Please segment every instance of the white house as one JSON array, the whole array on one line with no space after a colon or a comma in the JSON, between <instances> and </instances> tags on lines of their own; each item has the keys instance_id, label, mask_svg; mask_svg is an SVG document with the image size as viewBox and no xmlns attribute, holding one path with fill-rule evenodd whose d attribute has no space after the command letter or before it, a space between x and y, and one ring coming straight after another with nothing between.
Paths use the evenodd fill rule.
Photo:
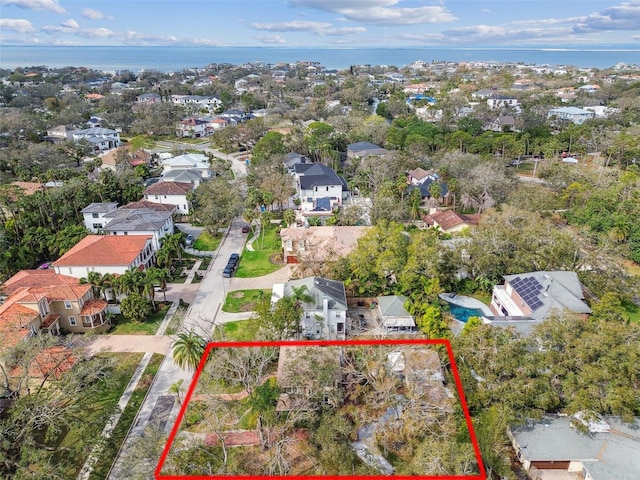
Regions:
<instances>
[{"instance_id":1,"label":"white house","mask_svg":"<svg viewBox=\"0 0 640 480\"><path fill-rule=\"evenodd\" d=\"M182 120L176 125L176 136L183 138L198 138L203 137L208 135L207 128L208 121L194 117L190 117Z\"/></svg>"},{"instance_id":2,"label":"white house","mask_svg":"<svg viewBox=\"0 0 640 480\"><path fill-rule=\"evenodd\" d=\"M141 268L145 269L152 266L155 250L152 245L152 236L140 235L117 236L109 235L89 235L79 242L60 258L52 264L56 274L60 274L78 278L87 278L90 272L97 272L101 274L123 274L131 268Z\"/></svg>"},{"instance_id":3,"label":"white house","mask_svg":"<svg viewBox=\"0 0 640 480\"><path fill-rule=\"evenodd\" d=\"M316 277L308 277L302 279L290 281L286 283L273 285L271 301L273 306L282 297L295 295L294 289L302 289L303 293L310 297L310 301L302 302L303 313L300 322L300 337L310 339L344 340L346 336L346 320L347 304L344 286L342 282Z\"/></svg>"},{"instance_id":4,"label":"white house","mask_svg":"<svg viewBox=\"0 0 640 480\"><path fill-rule=\"evenodd\" d=\"M171 211L158 211L150 209L126 209L122 208L105 215L109 220L103 229L111 235L147 235L152 237L152 245L155 250L159 250L161 241L164 236L174 233L174 223Z\"/></svg>"},{"instance_id":5,"label":"white house","mask_svg":"<svg viewBox=\"0 0 640 480\"><path fill-rule=\"evenodd\" d=\"M176 212L185 215L189 215L190 210L187 198L188 193L192 191L194 187L192 183L182 182L161 181L147 187L143 193L145 200L154 203L176 205Z\"/></svg>"},{"instance_id":6,"label":"white house","mask_svg":"<svg viewBox=\"0 0 640 480\"><path fill-rule=\"evenodd\" d=\"M331 213L334 207L339 207L349 194L347 185L345 180L334 172L330 167L316 163L300 163L294 165L294 174L296 178L301 211L304 213Z\"/></svg>"},{"instance_id":7,"label":"white house","mask_svg":"<svg viewBox=\"0 0 640 480\"><path fill-rule=\"evenodd\" d=\"M159 94L155 93L146 93L136 97L136 102L139 104L154 104L162 102L162 98Z\"/></svg>"},{"instance_id":8,"label":"white house","mask_svg":"<svg viewBox=\"0 0 640 480\"><path fill-rule=\"evenodd\" d=\"M218 97L214 96L190 95L171 95L171 100L173 104L185 106L193 106L199 108L204 108L211 112L222 106L222 102Z\"/></svg>"},{"instance_id":9,"label":"white house","mask_svg":"<svg viewBox=\"0 0 640 480\"><path fill-rule=\"evenodd\" d=\"M120 146L121 142L119 134L117 131L104 128L95 127L86 129L74 131L72 134L74 142L78 142L81 140L85 140L91 144L94 150L99 151L108 150Z\"/></svg>"},{"instance_id":10,"label":"white house","mask_svg":"<svg viewBox=\"0 0 640 480\"><path fill-rule=\"evenodd\" d=\"M56 144L66 141L73 141L73 133L77 131L77 129L70 125L60 125L46 131L47 134L45 138L46 140Z\"/></svg>"},{"instance_id":11,"label":"white house","mask_svg":"<svg viewBox=\"0 0 640 480\"><path fill-rule=\"evenodd\" d=\"M202 178L211 178L210 163L208 157L203 154L197 154L189 153L167 159L162 161L163 171L163 175L169 172L179 170L177 171L186 170L197 170L202 174Z\"/></svg>"},{"instance_id":12,"label":"white house","mask_svg":"<svg viewBox=\"0 0 640 480\"><path fill-rule=\"evenodd\" d=\"M587 120L591 119L595 117L595 112L583 109L576 107L563 107L559 108L556 108L549 110L547 118L557 117L556 118L564 120L568 120L578 125L583 123Z\"/></svg>"},{"instance_id":13,"label":"white house","mask_svg":"<svg viewBox=\"0 0 640 480\"><path fill-rule=\"evenodd\" d=\"M505 108L510 107L516 111L520 112L520 103L518 99L510 97L496 95L491 97L487 99L487 104L490 109Z\"/></svg>"},{"instance_id":14,"label":"white house","mask_svg":"<svg viewBox=\"0 0 640 480\"><path fill-rule=\"evenodd\" d=\"M117 202L107 202L103 203L92 203L80 211L83 215L84 223L85 227L92 232L96 233L104 228L111 219L106 217L107 214L116 211L117 207Z\"/></svg>"}]
</instances>

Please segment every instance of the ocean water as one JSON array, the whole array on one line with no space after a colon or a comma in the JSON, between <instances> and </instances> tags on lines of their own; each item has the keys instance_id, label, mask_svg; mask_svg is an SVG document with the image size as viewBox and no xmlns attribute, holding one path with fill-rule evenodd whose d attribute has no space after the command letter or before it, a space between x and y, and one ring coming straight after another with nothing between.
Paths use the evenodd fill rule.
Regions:
<instances>
[{"instance_id":1,"label":"ocean water","mask_svg":"<svg viewBox=\"0 0 640 480\"><path fill-rule=\"evenodd\" d=\"M0 67L7 69L42 65L52 68L71 66L84 67L110 72L125 70L136 72L143 70L155 70L163 72L178 71L191 68L199 68L214 63L242 64L249 62L262 62L273 64L300 61L316 61L328 68L340 69L363 64L404 66L419 60L427 62L438 61L481 61L514 62L535 65L570 65L581 67L608 68L620 63L640 64L640 43L620 46L585 46L554 49L536 47L526 48L451 48L439 47L409 48L294 48L272 47L62 47L0 46Z\"/></svg>"}]
</instances>

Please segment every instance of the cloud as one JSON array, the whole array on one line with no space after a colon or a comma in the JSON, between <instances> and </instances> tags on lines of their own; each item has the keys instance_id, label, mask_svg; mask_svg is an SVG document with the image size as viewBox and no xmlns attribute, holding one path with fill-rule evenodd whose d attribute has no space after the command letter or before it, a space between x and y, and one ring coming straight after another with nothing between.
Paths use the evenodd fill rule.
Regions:
<instances>
[{"instance_id":1,"label":"cloud","mask_svg":"<svg viewBox=\"0 0 640 480\"><path fill-rule=\"evenodd\" d=\"M0 27L3 29L9 30L24 34L31 33L35 30L31 22L27 20L23 19L0 19Z\"/></svg>"},{"instance_id":2,"label":"cloud","mask_svg":"<svg viewBox=\"0 0 640 480\"><path fill-rule=\"evenodd\" d=\"M70 19L61 23L62 26L71 29L77 29L80 27L79 26L78 22L73 19Z\"/></svg>"},{"instance_id":3,"label":"cloud","mask_svg":"<svg viewBox=\"0 0 640 480\"><path fill-rule=\"evenodd\" d=\"M88 8L82 10L82 16L88 19L94 20L105 19L113 20L114 17L110 16L107 16L102 12L94 9Z\"/></svg>"},{"instance_id":4,"label":"cloud","mask_svg":"<svg viewBox=\"0 0 640 480\"><path fill-rule=\"evenodd\" d=\"M329 35L334 36L338 36L358 34L365 32L367 28L361 27L350 27L336 28L327 22L318 22L294 20L295 21L276 23L252 23L251 27L257 30L280 32L310 32L322 36Z\"/></svg>"},{"instance_id":5,"label":"cloud","mask_svg":"<svg viewBox=\"0 0 640 480\"><path fill-rule=\"evenodd\" d=\"M279 35L277 34L272 34L274 35L255 36L254 38L262 43L266 44L275 45L281 45L286 43L285 39Z\"/></svg>"},{"instance_id":6,"label":"cloud","mask_svg":"<svg viewBox=\"0 0 640 480\"><path fill-rule=\"evenodd\" d=\"M349 20L367 24L390 25L405 25L450 22L458 19L440 5L433 6L400 8L394 7L400 0L368 0L364 1L358 0L289 0L293 6L310 8L331 13L339 13Z\"/></svg>"},{"instance_id":7,"label":"cloud","mask_svg":"<svg viewBox=\"0 0 640 480\"><path fill-rule=\"evenodd\" d=\"M550 28L511 28L500 26L476 25L451 29L436 33L414 34L405 32L397 34L393 38L416 43L438 45L465 45L498 44L521 45L533 42L541 44L551 44L579 42L580 37L574 34L570 26L566 26Z\"/></svg>"},{"instance_id":8,"label":"cloud","mask_svg":"<svg viewBox=\"0 0 640 480\"><path fill-rule=\"evenodd\" d=\"M104 45L109 45L118 44L135 46L138 45L161 45L208 46L222 46L223 44L217 40L204 38L181 38L171 35L164 35L150 34L133 31L121 31L104 28L71 28L71 26L59 25L61 26L47 26L40 29L44 32L55 36L60 34L69 35L78 39L94 39L102 40ZM60 45L70 45L81 44L80 40L75 40L67 38L53 38L52 43Z\"/></svg>"},{"instance_id":9,"label":"cloud","mask_svg":"<svg viewBox=\"0 0 640 480\"><path fill-rule=\"evenodd\" d=\"M604 31L636 31L640 30L640 2L626 2L619 5L607 8L600 12L595 12L585 16L581 16L564 18L553 18L533 20L523 20L511 22L511 25L553 25L562 24L571 25L575 33L582 33Z\"/></svg>"},{"instance_id":10,"label":"cloud","mask_svg":"<svg viewBox=\"0 0 640 480\"><path fill-rule=\"evenodd\" d=\"M31 10L47 10L52 11L56 13L61 14L65 13L65 9L59 5L57 0L0 0L0 4L5 5L12 5L21 8Z\"/></svg>"},{"instance_id":11,"label":"cloud","mask_svg":"<svg viewBox=\"0 0 640 480\"><path fill-rule=\"evenodd\" d=\"M628 30L635 31L640 30L640 2L626 2L619 5L607 8L601 12L593 13L584 18L584 20L578 23L575 27L575 32L604 31Z\"/></svg>"}]
</instances>

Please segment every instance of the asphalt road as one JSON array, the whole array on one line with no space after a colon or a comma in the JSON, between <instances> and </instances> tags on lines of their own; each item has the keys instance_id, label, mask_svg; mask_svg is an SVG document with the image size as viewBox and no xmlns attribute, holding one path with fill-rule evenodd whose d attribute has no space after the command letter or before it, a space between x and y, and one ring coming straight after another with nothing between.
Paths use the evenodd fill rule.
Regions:
<instances>
[{"instance_id":1,"label":"asphalt road","mask_svg":"<svg viewBox=\"0 0 640 480\"><path fill-rule=\"evenodd\" d=\"M168 394L171 385L181 380L187 389L193 379L193 372L184 370L176 366L169 350L157 373L132 427L115 462L108 479L113 480L128 478L125 459L127 450L135 440L142 436L146 427L155 423L163 428L167 434L175 421L180 408L174 397ZM207 338L211 335L218 314L224 301L232 279L222 277L222 272L231 253L242 251L247 234L243 234L241 230L244 223L240 218L236 218L225 235L217 252L206 274L201 282L183 322L181 331L193 331ZM236 178L241 178L247 174L244 163L234 159L232 165Z\"/></svg>"}]
</instances>

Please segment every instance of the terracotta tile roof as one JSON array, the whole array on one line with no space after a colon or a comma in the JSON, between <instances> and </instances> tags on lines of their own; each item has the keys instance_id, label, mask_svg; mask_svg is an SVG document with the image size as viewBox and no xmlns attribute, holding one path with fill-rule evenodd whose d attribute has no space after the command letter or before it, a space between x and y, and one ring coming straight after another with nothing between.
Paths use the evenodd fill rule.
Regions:
<instances>
[{"instance_id":1,"label":"terracotta tile roof","mask_svg":"<svg viewBox=\"0 0 640 480\"><path fill-rule=\"evenodd\" d=\"M95 315L100 313L104 311L107 306L107 302L104 300L92 300L85 303L79 315Z\"/></svg>"},{"instance_id":2,"label":"terracotta tile roof","mask_svg":"<svg viewBox=\"0 0 640 480\"><path fill-rule=\"evenodd\" d=\"M30 332L29 325L38 315L37 312L25 306L12 302L5 301L4 305L0 305L0 330L1 348L10 348L29 336Z\"/></svg>"},{"instance_id":3,"label":"terracotta tile roof","mask_svg":"<svg viewBox=\"0 0 640 480\"><path fill-rule=\"evenodd\" d=\"M120 208L123 209L151 209L157 211L172 211L177 207L172 204L163 204L151 202L147 200L141 200L136 202L131 202Z\"/></svg>"},{"instance_id":4,"label":"terracotta tile roof","mask_svg":"<svg viewBox=\"0 0 640 480\"><path fill-rule=\"evenodd\" d=\"M70 250L59 259L52 264L57 267L66 266L130 266L151 240L152 236L140 235L88 235L78 243Z\"/></svg>"},{"instance_id":5,"label":"terracotta tile roof","mask_svg":"<svg viewBox=\"0 0 640 480\"><path fill-rule=\"evenodd\" d=\"M9 294L23 287L53 286L58 285L78 285L78 279L76 278L64 275L57 275L53 269L47 269L43 270L37 269L32 270L22 270L6 281L0 288L4 293Z\"/></svg>"},{"instance_id":6,"label":"terracotta tile roof","mask_svg":"<svg viewBox=\"0 0 640 480\"><path fill-rule=\"evenodd\" d=\"M143 195L185 195L193 190L193 185L189 183L183 182L162 181L151 185L144 190Z\"/></svg>"},{"instance_id":7,"label":"terracotta tile roof","mask_svg":"<svg viewBox=\"0 0 640 480\"><path fill-rule=\"evenodd\" d=\"M57 285L45 287L32 287L28 288L28 292L33 295L37 295L41 298L45 296L51 301L62 301L66 300L73 301L77 301L88 292L92 288L90 284L79 284L75 285ZM22 304L27 301L21 299Z\"/></svg>"},{"instance_id":8,"label":"terracotta tile roof","mask_svg":"<svg viewBox=\"0 0 640 480\"><path fill-rule=\"evenodd\" d=\"M24 195L28 196L32 195L38 191L43 191L44 187L43 183L35 182L13 181L8 186L9 188L16 187L21 190Z\"/></svg>"},{"instance_id":9,"label":"terracotta tile roof","mask_svg":"<svg viewBox=\"0 0 640 480\"><path fill-rule=\"evenodd\" d=\"M45 318L41 324L41 328L45 328L47 329L57 321L61 318L61 315L56 315L50 314Z\"/></svg>"},{"instance_id":10,"label":"terracotta tile roof","mask_svg":"<svg viewBox=\"0 0 640 480\"><path fill-rule=\"evenodd\" d=\"M432 174L433 174L433 171L427 171L419 167L415 169L408 172L409 176L417 180L419 180Z\"/></svg>"},{"instance_id":11,"label":"terracotta tile roof","mask_svg":"<svg viewBox=\"0 0 640 480\"><path fill-rule=\"evenodd\" d=\"M433 214L428 215L424 217L424 221L430 226L438 225L444 232L464 223L471 225L477 225L479 221L480 215L476 214L461 214L451 210L439 211Z\"/></svg>"},{"instance_id":12,"label":"terracotta tile roof","mask_svg":"<svg viewBox=\"0 0 640 480\"><path fill-rule=\"evenodd\" d=\"M29 366L28 376L32 378L41 378L48 377L54 379L59 379L62 375L73 367L77 360L73 353L69 348L62 346L53 346L39 352ZM15 377L23 375L23 367L18 367L11 371L10 375Z\"/></svg>"}]
</instances>

